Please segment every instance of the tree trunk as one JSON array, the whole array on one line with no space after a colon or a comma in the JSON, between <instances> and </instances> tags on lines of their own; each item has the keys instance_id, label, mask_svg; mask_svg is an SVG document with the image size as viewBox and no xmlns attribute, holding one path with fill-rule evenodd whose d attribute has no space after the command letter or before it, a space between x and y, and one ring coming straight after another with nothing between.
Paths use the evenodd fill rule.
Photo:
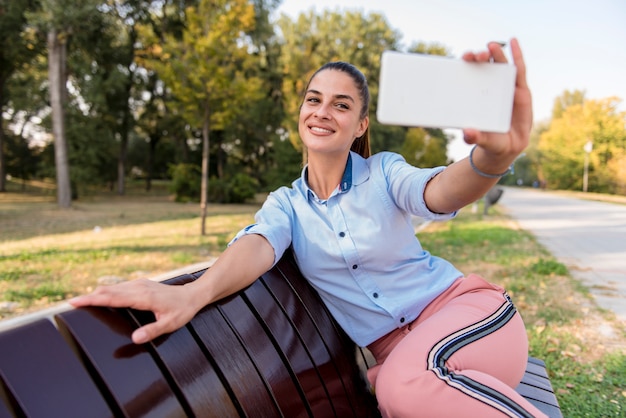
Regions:
<instances>
[{"instance_id":1,"label":"tree trunk","mask_svg":"<svg viewBox=\"0 0 626 418\"><path fill-rule=\"evenodd\" d=\"M206 217L207 211L208 191L209 169L209 149L210 141L209 143L210 121L210 112L208 102L205 108L205 112L202 131L203 146L202 151L202 163L201 186L201 235L206 235Z\"/></svg>"},{"instance_id":2,"label":"tree trunk","mask_svg":"<svg viewBox=\"0 0 626 418\"><path fill-rule=\"evenodd\" d=\"M3 119L0 114L0 192L6 192L6 172L5 165L4 144L4 134ZM0 87L0 103L2 103L2 92L1 94L2 87Z\"/></svg>"},{"instance_id":3,"label":"tree trunk","mask_svg":"<svg viewBox=\"0 0 626 418\"><path fill-rule=\"evenodd\" d=\"M67 141L65 134L65 110L66 88L66 58L67 46L66 39L62 38L55 29L51 29L47 35L50 98L52 111L52 127L54 142L56 171L57 193L57 203L60 208L69 208L71 205L71 189Z\"/></svg>"},{"instance_id":4,"label":"tree trunk","mask_svg":"<svg viewBox=\"0 0 626 418\"><path fill-rule=\"evenodd\" d=\"M128 136L126 132L121 134L120 146L117 169L117 194L121 196L125 195L125 170L127 157L128 141Z\"/></svg>"},{"instance_id":5,"label":"tree trunk","mask_svg":"<svg viewBox=\"0 0 626 418\"><path fill-rule=\"evenodd\" d=\"M134 25L131 25L127 45L127 61L125 65L128 72L124 90L125 98L125 103L124 114L119 129L121 137L120 151L118 163L118 195L125 195L125 175L127 160L129 137L129 132L132 122L132 118L130 106L130 99L133 83L132 81L134 73L132 64L134 60L135 50L135 43L137 36Z\"/></svg>"},{"instance_id":6,"label":"tree trunk","mask_svg":"<svg viewBox=\"0 0 626 418\"><path fill-rule=\"evenodd\" d=\"M148 154L146 162L146 191L148 192L151 190L152 180L154 176L154 160L156 149L157 144L160 139L158 133L154 132L149 135L149 145Z\"/></svg>"}]
</instances>

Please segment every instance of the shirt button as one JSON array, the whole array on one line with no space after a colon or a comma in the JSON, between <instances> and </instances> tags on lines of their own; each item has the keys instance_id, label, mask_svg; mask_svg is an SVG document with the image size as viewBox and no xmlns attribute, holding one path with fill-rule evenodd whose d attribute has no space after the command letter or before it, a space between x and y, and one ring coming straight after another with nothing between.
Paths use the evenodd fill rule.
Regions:
<instances>
[{"instance_id":1,"label":"shirt button","mask_svg":"<svg viewBox=\"0 0 626 418\"><path fill-rule=\"evenodd\" d=\"M404 323L405 322L405 318L403 316L400 320L401 323Z\"/></svg>"},{"instance_id":2,"label":"shirt button","mask_svg":"<svg viewBox=\"0 0 626 418\"><path fill-rule=\"evenodd\" d=\"M358 265L354 264L352 267L352 269L357 269L358 267Z\"/></svg>"},{"instance_id":3,"label":"shirt button","mask_svg":"<svg viewBox=\"0 0 626 418\"><path fill-rule=\"evenodd\" d=\"M378 298L379 296L379 294L375 292L374 294L373 292L373 296L374 298Z\"/></svg>"},{"instance_id":4,"label":"shirt button","mask_svg":"<svg viewBox=\"0 0 626 418\"><path fill-rule=\"evenodd\" d=\"M339 235L341 237L345 237L345 232L340 232Z\"/></svg>"}]
</instances>

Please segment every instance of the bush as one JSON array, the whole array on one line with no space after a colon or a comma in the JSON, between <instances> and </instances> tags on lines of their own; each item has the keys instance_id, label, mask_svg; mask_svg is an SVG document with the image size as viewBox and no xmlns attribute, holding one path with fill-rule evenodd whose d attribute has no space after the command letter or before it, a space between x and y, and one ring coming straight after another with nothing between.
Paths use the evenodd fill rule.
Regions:
<instances>
[{"instance_id":1,"label":"bush","mask_svg":"<svg viewBox=\"0 0 626 418\"><path fill-rule=\"evenodd\" d=\"M253 198L258 190L259 186L259 182L248 175L241 173L239 173L234 176L230 182L230 195L231 199L230 203L243 203L248 200Z\"/></svg>"},{"instance_id":2,"label":"bush","mask_svg":"<svg viewBox=\"0 0 626 418\"><path fill-rule=\"evenodd\" d=\"M244 173L239 173L228 179L220 179L213 177L209 180L208 195L208 201L215 203L244 203L248 200L253 198L257 192L259 187L259 182L255 179ZM201 192L201 171L198 166L190 164L178 164L170 166L169 170L172 180L169 188L171 192L175 194L175 201L182 202L199 201Z\"/></svg>"},{"instance_id":3,"label":"bush","mask_svg":"<svg viewBox=\"0 0 626 418\"><path fill-rule=\"evenodd\" d=\"M248 200L253 198L258 190L259 184L257 180L246 174L238 173L228 180L223 179L211 178L209 185L209 201L216 203L244 203Z\"/></svg>"},{"instance_id":4,"label":"bush","mask_svg":"<svg viewBox=\"0 0 626 418\"><path fill-rule=\"evenodd\" d=\"M172 179L169 189L171 192L175 194L175 201L180 202L199 201L201 188L201 171L198 166L191 164L178 164L169 166L169 172Z\"/></svg>"},{"instance_id":5,"label":"bush","mask_svg":"<svg viewBox=\"0 0 626 418\"><path fill-rule=\"evenodd\" d=\"M210 202L217 203L230 203L230 188L228 182L222 179L219 179L215 177L211 177L209 182L208 199Z\"/></svg>"}]
</instances>

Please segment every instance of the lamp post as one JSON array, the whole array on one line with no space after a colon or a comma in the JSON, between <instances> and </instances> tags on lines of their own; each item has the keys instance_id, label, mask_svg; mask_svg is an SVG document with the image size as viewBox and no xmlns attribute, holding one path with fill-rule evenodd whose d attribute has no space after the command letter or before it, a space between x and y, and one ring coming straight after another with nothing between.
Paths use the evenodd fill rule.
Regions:
<instances>
[{"instance_id":1,"label":"lamp post","mask_svg":"<svg viewBox=\"0 0 626 418\"><path fill-rule=\"evenodd\" d=\"M589 156L592 151L593 147L593 142L589 139L584 146L583 148L585 153L584 156L584 162L583 185L583 192L587 192L588 186L588 172L589 160Z\"/></svg>"}]
</instances>

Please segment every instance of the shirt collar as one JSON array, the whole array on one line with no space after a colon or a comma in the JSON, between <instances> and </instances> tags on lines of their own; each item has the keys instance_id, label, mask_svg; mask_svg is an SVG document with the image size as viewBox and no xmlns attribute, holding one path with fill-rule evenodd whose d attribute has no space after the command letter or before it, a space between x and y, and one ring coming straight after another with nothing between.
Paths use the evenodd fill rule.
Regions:
<instances>
[{"instance_id":1,"label":"shirt collar","mask_svg":"<svg viewBox=\"0 0 626 418\"><path fill-rule=\"evenodd\" d=\"M352 157L351 152L348 156L347 162L344 171L341 182L339 186L341 192L345 192L349 190L351 188L352 184Z\"/></svg>"},{"instance_id":2,"label":"shirt collar","mask_svg":"<svg viewBox=\"0 0 626 418\"><path fill-rule=\"evenodd\" d=\"M350 151L341 181L338 188L340 193L344 193L350 190L351 186L360 184L366 181L369 177L369 168L366 160L358 154ZM308 196L314 196L314 193L308 185L308 163L302 170L301 177Z\"/></svg>"}]
</instances>

